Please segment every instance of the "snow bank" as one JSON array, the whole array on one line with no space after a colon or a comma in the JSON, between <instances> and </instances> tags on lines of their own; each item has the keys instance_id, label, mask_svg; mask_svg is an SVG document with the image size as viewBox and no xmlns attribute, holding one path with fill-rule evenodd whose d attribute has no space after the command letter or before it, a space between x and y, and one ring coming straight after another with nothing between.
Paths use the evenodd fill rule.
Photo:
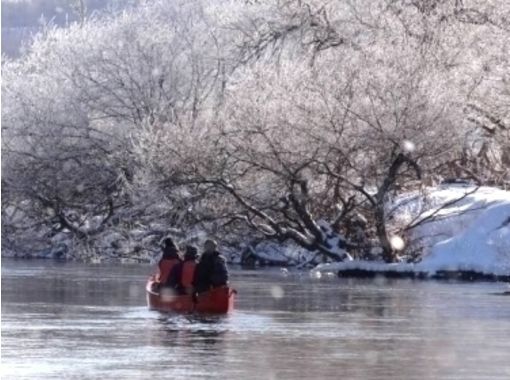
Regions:
<instances>
[{"instance_id":1,"label":"snow bank","mask_svg":"<svg viewBox=\"0 0 510 380\"><path fill-rule=\"evenodd\" d=\"M476 217L469 226L455 236L438 243L433 247L431 253L425 257L417 266L418 270L429 272L436 272L440 270L456 270L505 275L510 275L510 199L506 202L500 202L490 206Z\"/></svg>"},{"instance_id":2,"label":"snow bank","mask_svg":"<svg viewBox=\"0 0 510 380\"><path fill-rule=\"evenodd\" d=\"M435 276L442 272L468 272L505 277L510 276L510 192L488 187L448 185L429 189L425 193L408 193L401 196L391 205L396 224L423 222L411 231L410 241L419 241L423 250L423 259L416 264L408 263L400 263L390 264L379 262L356 261L319 265L314 269L314 273L359 271L383 273L411 273L424 276Z\"/></svg>"},{"instance_id":3,"label":"snow bank","mask_svg":"<svg viewBox=\"0 0 510 380\"><path fill-rule=\"evenodd\" d=\"M254 265L268 265L283 266L296 265L300 263L305 263L310 261L318 255L290 242L283 244L271 241L264 241L253 247L248 247L247 245L234 249L225 248L223 252L232 264L243 264L243 260L245 260L249 257L254 260Z\"/></svg>"},{"instance_id":4,"label":"snow bank","mask_svg":"<svg viewBox=\"0 0 510 380\"><path fill-rule=\"evenodd\" d=\"M311 273L318 276L321 273L336 273L340 271L344 272L353 271L361 271L381 273L384 272L393 272L395 273L416 272L416 265L408 263L392 263L390 264L383 262L360 260L353 260L351 261L341 262L321 264L312 269Z\"/></svg>"},{"instance_id":5,"label":"snow bank","mask_svg":"<svg viewBox=\"0 0 510 380\"><path fill-rule=\"evenodd\" d=\"M460 185L443 185L435 188L428 188L419 192L412 192L401 195L389 206L394 224L399 225L417 224L417 228L413 228L410 237L410 244L422 247L424 255L430 254L436 244L461 234L475 222L492 205L510 204L510 192L495 188L487 187L479 187Z\"/></svg>"}]
</instances>

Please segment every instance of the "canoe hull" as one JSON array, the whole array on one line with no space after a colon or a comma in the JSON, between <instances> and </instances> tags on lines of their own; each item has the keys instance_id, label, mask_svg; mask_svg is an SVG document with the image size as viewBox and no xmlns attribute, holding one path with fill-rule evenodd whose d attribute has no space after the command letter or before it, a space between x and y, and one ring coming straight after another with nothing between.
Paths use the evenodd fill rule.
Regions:
<instances>
[{"instance_id":1,"label":"canoe hull","mask_svg":"<svg viewBox=\"0 0 510 380\"><path fill-rule=\"evenodd\" d=\"M179 295L173 294L171 290L165 290L158 292L152 290L154 282L149 280L146 287L147 302L149 309L167 312L182 313L189 313L220 314L226 314L234 310L234 299L235 291L228 287L224 287L216 288L198 295L197 303L194 303L190 295Z\"/></svg>"}]
</instances>

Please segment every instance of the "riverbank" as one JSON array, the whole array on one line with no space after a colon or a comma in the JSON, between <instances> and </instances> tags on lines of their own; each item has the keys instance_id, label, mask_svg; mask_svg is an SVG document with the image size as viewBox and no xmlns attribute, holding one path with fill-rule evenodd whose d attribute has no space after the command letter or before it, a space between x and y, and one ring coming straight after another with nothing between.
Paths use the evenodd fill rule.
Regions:
<instances>
[{"instance_id":1,"label":"riverbank","mask_svg":"<svg viewBox=\"0 0 510 380\"><path fill-rule=\"evenodd\" d=\"M391 219L389 223L394 229L399 228L405 233L401 238L405 245L401 253L401 262L389 264L372 260L355 260L336 263L319 264L312 273L334 273L344 277L372 277L380 275L390 277L510 281L510 192L490 187L479 187L463 184L449 184L401 194L387 205L387 212ZM153 263L157 261L159 254L157 250L140 249L124 252L112 248L110 243L102 256L94 255L84 257L69 254L72 250L62 244L47 250L29 253L2 252L2 256L24 258L46 258L95 262ZM289 266L303 268L312 264L318 256L294 245L265 242L258 245L254 251L250 253L253 266L266 265ZM229 261L240 265L247 250L223 250Z\"/></svg>"},{"instance_id":2,"label":"riverbank","mask_svg":"<svg viewBox=\"0 0 510 380\"><path fill-rule=\"evenodd\" d=\"M408 193L398 198L391 207L397 224L404 225L414 225L405 238L410 244L408 251L421 250L421 255L413 262L389 263L358 260L339 263L321 264L313 270L315 274L324 273L335 273L342 277L348 276L365 277L383 276L397 278L418 278L476 280L510 281L510 192L490 187L477 187L470 185L448 185L430 189L424 192Z\"/></svg>"}]
</instances>

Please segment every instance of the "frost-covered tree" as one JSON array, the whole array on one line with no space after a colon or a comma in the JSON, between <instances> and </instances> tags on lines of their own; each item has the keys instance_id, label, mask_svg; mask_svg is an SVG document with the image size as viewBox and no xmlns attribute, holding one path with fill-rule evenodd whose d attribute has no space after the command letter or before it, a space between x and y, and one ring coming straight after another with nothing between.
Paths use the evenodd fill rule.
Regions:
<instances>
[{"instance_id":1,"label":"frost-covered tree","mask_svg":"<svg viewBox=\"0 0 510 380\"><path fill-rule=\"evenodd\" d=\"M451 177L467 178L479 182L508 187L510 154L508 65L509 5L503 0L440 1L302 0L253 2L235 1L192 1L181 4L162 1L145 1L122 12L95 16L64 29L48 28L37 37L26 55L18 60L3 63L3 205L4 246L36 239L41 247L71 241L95 251L131 251L147 246L170 228L176 234L200 235L204 230L229 242L244 244L263 241L292 242L329 260L343 260L348 252L362 256L378 251L388 262L398 258L389 238L397 230L386 207L398 192Z\"/></svg>"},{"instance_id":2,"label":"frost-covered tree","mask_svg":"<svg viewBox=\"0 0 510 380\"><path fill-rule=\"evenodd\" d=\"M301 77L286 88L286 97L298 99L305 77L302 70L286 69L286 59L294 63L296 50L309 64L311 73L317 73L312 80L323 88L305 96L300 108L309 110L307 133L314 138L333 142L330 156L323 160L324 173L335 178L346 187L360 193L365 198L386 261L393 261L394 253L387 236L384 206L391 192L407 181L406 166L419 177L439 173L448 176L468 176L486 184L488 178L480 179L469 167L466 157L483 156L485 167L476 166L484 173L494 173L488 166L497 168L498 183L502 184L509 171L504 169L506 139L492 140L490 146L480 127L472 117L466 117L467 110L475 108L470 100L482 82L460 54L473 54L473 45L480 45L478 38L498 34L499 48L508 45L508 31L505 19L496 18L496 11L509 10L502 4L474 3L472 8L457 4L436 4L431 8L420 3L404 2L380 3L353 1L341 5L316 1L292 1L283 3L274 3L263 17L248 16L251 22L237 25L246 35L241 46L241 57L245 62L262 61L280 65L279 75L287 77L289 72L298 72ZM312 135L310 126L316 124L321 111L310 105L317 96L328 102L328 114L337 116L319 123L318 132ZM327 134L328 121L335 126L334 138ZM458 41L464 41L467 30L474 38L458 47ZM499 118L491 121L506 132L506 128ZM291 116L283 116L284 122L295 118L299 112L293 111ZM272 91L276 82L271 76L268 80ZM479 49L475 58L485 60ZM295 125L289 135L296 136ZM504 83L504 77L498 77L498 83ZM498 56L506 63L509 57ZM488 158L489 149L496 153ZM337 145L350 147L347 151ZM493 48L480 44L489 51ZM275 101L279 106L286 101ZM278 107L278 117L283 115Z\"/></svg>"},{"instance_id":3,"label":"frost-covered tree","mask_svg":"<svg viewBox=\"0 0 510 380\"><path fill-rule=\"evenodd\" d=\"M216 36L199 1L180 7L162 1L144 3L134 10L93 18L82 24L75 24L66 29L48 28L36 38L27 55L15 61L4 63L2 124L3 128L3 181L5 189L11 196L3 204L4 217L13 216L13 228L25 228L49 244L48 236L61 231L89 244L91 236L104 231L105 224L120 219L112 216L133 206L127 194L134 177L138 159L132 149L132 137L148 123L162 129L171 122L192 129L202 112L212 114L214 87L222 78L222 67L218 51L220 41ZM19 214L22 207L21 226L14 222L14 215Z\"/></svg>"}]
</instances>

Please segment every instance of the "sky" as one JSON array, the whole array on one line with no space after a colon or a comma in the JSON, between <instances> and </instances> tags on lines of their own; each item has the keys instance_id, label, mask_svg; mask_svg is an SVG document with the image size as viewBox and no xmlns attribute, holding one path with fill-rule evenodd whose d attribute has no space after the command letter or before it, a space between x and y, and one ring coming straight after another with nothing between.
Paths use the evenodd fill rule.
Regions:
<instances>
[{"instance_id":1,"label":"sky","mask_svg":"<svg viewBox=\"0 0 510 380\"><path fill-rule=\"evenodd\" d=\"M23 43L30 40L33 35L38 31L43 23L51 20L55 24L61 26L65 26L66 24L77 20L78 16L73 10L73 5L77 4L79 0L1 0L2 9L1 24L2 53L10 57L18 57L21 53ZM85 0L88 15L111 5L121 6L135 0Z\"/></svg>"}]
</instances>

